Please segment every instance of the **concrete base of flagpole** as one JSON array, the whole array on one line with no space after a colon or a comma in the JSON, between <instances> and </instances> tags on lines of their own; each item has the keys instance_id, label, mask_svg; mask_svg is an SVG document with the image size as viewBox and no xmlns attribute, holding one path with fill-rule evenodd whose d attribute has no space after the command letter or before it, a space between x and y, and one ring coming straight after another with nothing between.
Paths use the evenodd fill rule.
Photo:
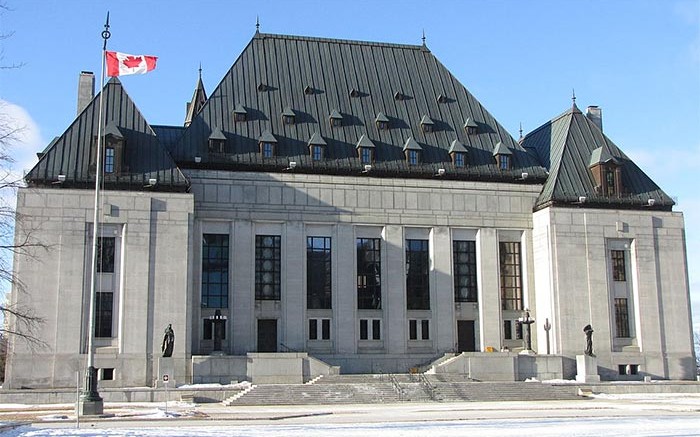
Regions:
<instances>
[{"instance_id":1,"label":"concrete base of flagpole","mask_svg":"<svg viewBox=\"0 0 700 437\"><path fill-rule=\"evenodd\" d=\"M83 416L93 416L102 415L104 410L103 400L100 396L97 390L97 369L91 366L86 370L85 381L85 390L81 395L79 401L79 414Z\"/></svg>"}]
</instances>

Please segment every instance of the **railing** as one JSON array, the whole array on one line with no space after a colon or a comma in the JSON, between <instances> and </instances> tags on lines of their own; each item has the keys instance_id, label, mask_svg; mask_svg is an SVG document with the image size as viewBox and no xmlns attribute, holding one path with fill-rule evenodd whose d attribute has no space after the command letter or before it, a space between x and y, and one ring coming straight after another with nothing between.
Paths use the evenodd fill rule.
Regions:
<instances>
[{"instance_id":1,"label":"railing","mask_svg":"<svg viewBox=\"0 0 700 437\"><path fill-rule=\"evenodd\" d=\"M388 377L398 395L399 399L399 401L403 401L405 396L405 392L403 388L400 385L398 381L395 376L396 375L390 374L388 374Z\"/></svg>"},{"instance_id":2,"label":"railing","mask_svg":"<svg viewBox=\"0 0 700 437\"><path fill-rule=\"evenodd\" d=\"M299 353L304 351L297 350L288 346L283 343L280 342L280 347L284 350L281 352L290 352Z\"/></svg>"},{"instance_id":3,"label":"railing","mask_svg":"<svg viewBox=\"0 0 700 437\"><path fill-rule=\"evenodd\" d=\"M438 400L435 392L437 390L422 372L419 376L421 385L432 401L436 401Z\"/></svg>"}]
</instances>

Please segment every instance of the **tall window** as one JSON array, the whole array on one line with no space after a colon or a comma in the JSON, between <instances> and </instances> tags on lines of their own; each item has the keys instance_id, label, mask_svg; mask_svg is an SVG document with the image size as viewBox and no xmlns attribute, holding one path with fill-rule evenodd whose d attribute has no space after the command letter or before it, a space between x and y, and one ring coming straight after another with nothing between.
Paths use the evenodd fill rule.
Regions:
<instances>
[{"instance_id":1,"label":"tall window","mask_svg":"<svg viewBox=\"0 0 700 437\"><path fill-rule=\"evenodd\" d=\"M407 158L408 164L413 165L417 165L419 162L419 152L415 150L408 150L407 153Z\"/></svg>"},{"instance_id":2,"label":"tall window","mask_svg":"<svg viewBox=\"0 0 700 437\"><path fill-rule=\"evenodd\" d=\"M477 302L477 285L476 262L476 241L461 241L455 240L453 243L454 284L455 302Z\"/></svg>"},{"instance_id":3,"label":"tall window","mask_svg":"<svg viewBox=\"0 0 700 437\"><path fill-rule=\"evenodd\" d=\"M207 308L228 308L229 247L229 236L224 234L203 234L202 243L202 263L201 306Z\"/></svg>"},{"instance_id":4,"label":"tall window","mask_svg":"<svg viewBox=\"0 0 700 437\"><path fill-rule=\"evenodd\" d=\"M615 311L616 331L616 337L623 338L629 338L630 336L629 322L628 303L628 298L614 298Z\"/></svg>"},{"instance_id":5,"label":"tall window","mask_svg":"<svg viewBox=\"0 0 700 437\"><path fill-rule=\"evenodd\" d=\"M510 156L506 155L499 155L499 168L502 170L508 170L510 167Z\"/></svg>"},{"instance_id":6,"label":"tall window","mask_svg":"<svg viewBox=\"0 0 700 437\"><path fill-rule=\"evenodd\" d=\"M115 151L113 147L106 147L105 150L104 173L113 173L115 170Z\"/></svg>"},{"instance_id":7,"label":"tall window","mask_svg":"<svg viewBox=\"0 0 700 437\"><path fill-rule=\"evenodd\" d=\"M457 153L454 153L454 165L457 167L464 167L465 165L464 153L459 152L455 152Z\"/></svg>"},{"instance_id":8,"label":"tall window","mask_svg":"<svg viewBox=\"0 0 700 437\"><path fill-rule=\"evenodd\" d=\"M319 145L313 145L312 148L312 160L315 161L319 161L323 159L323 146Z\"/></svg>"},{"instance_id":9,"label":"tall window","mask_svg":"<svg viewBox=\"0 0 700 437\"><path fill-rule=\"evenodd\" d=\"M97 273L114 273L115 261L115 237L98 237L97 258Z\"/></svg>"},{"instance_id":10,"label":"tall window","mask_svg":"<svg viewBox=\"0 0 700 437\"><path fill-rule=\"evenodd\" d=\"M113 292L96 292L95 311L95 330L94 335L98 338L108 338L112 337L113 313Z\"/></svg>"},{"instance_id":11,"label":"tall window","mask_svg":"<svg viewBox=\"0 0 700 437\"><path fill-rule=\"evenodd\" d=\"M507 310L522 310L522 279L521 256L521 243L517 242L499 242L501 291L502 309Z\"/></svg>"},{"instance_id":12,"label":"tall window","mask_svg":"<svg viewBox=\"0 0 700 437\"><path fill-rule=\"evenodd\" d=\"M614 281L626 281L625 251L621 250L612 250L611 253L613 276Z\"/></svg>"},{"instance_id":13,"label":"tall window","mask_svg":"<svg viewBox=\"0 0 700 437\"><path fill-rule=\"evenodd\" d=\"M429 263L428 240L406 240L406 274L407 310L430 310L429 276Z\"/></svg>"},{"instance_id":14,"label":"tall window","mask_svg":"<svg viewBox=\"0 0 700 437\"><path fill-rule=\"evenodd\" d=\"M358 309L381 309L381 256L380 249L381 239L377 238L359 238L356 240L357 250L357 291Z\"/></svg>"},{"instance_id":15,"label":"tall window","mask_svg":"<svg viewBox=\"0 0 700 437\"><path fill-rule=\"evenodd\" d=\"M95 322L94 335L98 338L112 338L112 333L113 319L114 293L111 291L100 291L96 292L95 311ZM115 269L115 237L98 237L97 252L97 273L114 273Z\"/></svg>"},{"instance_id":16,"label":"tall window","mask_svg":"<svg viewBox=\"0 0 700 437\"><path fill-rule=\"evenodd\" d=\"M331 237L307 237L307 309L331 309Z\"/></svg>"},{"instance_id":17,"label":"tall window","mask_svg":"<svg viewBox=\"0 0 700 437\"><path fill-rule=\"evenodd\" d=\"M281 237L276 235L256 235L255 268L255 298L258 300L280 300L281 290Z\"/></svg>"}]
</instances>

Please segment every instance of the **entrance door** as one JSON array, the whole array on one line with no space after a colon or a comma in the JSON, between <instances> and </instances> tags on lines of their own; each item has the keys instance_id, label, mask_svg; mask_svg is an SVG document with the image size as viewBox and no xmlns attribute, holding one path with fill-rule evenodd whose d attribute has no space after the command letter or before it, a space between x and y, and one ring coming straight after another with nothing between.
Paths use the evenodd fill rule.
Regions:
<instances>
[{"instance_id":1,"label":"entrance door","mask_svg":"<svg viewBox=\"0 0 700 437\"><path fill-rule=\"evenodd\" d=\"M258 319L258 328L257 351L260 352L277 352L277 319Z\"/></svg>"},{"instance_id":2,"label":"entrance door","mask_svg":"<svg viewBox=\"0 0 700 437\"><path fill-rule=\"evenodd\" d=\"M475 328L475 322L472 320L458 320L457 323L458 348L458 352L469 352L476 351Z\"/></svg>"}]
</instances>

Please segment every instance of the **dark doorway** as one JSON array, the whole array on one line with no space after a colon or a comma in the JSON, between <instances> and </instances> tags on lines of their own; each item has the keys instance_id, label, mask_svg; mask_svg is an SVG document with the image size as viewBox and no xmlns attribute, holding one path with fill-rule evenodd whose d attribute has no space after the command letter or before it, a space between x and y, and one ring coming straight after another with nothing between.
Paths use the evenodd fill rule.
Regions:
<instances>
[{"instance_id":1,"label":"dark doorway","mask_svg":"<svg viewBox=\"0 0 700 437\"><path fill-rule=\"evenodd\" d=\"M475 326L475 322L472 320L458 320L457 323L458 348L458 352L472 352L476 351Z\"/></svg>"},{"instance_id":2,"label":"dark doorway","mask_svg":"<svg viewBox=\"0 0 700 437\"><path fill-rule=\"evenodd\" d=\"M277 319L258 319L258 329L257 352L277 352Z\"/></svg>"}]
</instances>

